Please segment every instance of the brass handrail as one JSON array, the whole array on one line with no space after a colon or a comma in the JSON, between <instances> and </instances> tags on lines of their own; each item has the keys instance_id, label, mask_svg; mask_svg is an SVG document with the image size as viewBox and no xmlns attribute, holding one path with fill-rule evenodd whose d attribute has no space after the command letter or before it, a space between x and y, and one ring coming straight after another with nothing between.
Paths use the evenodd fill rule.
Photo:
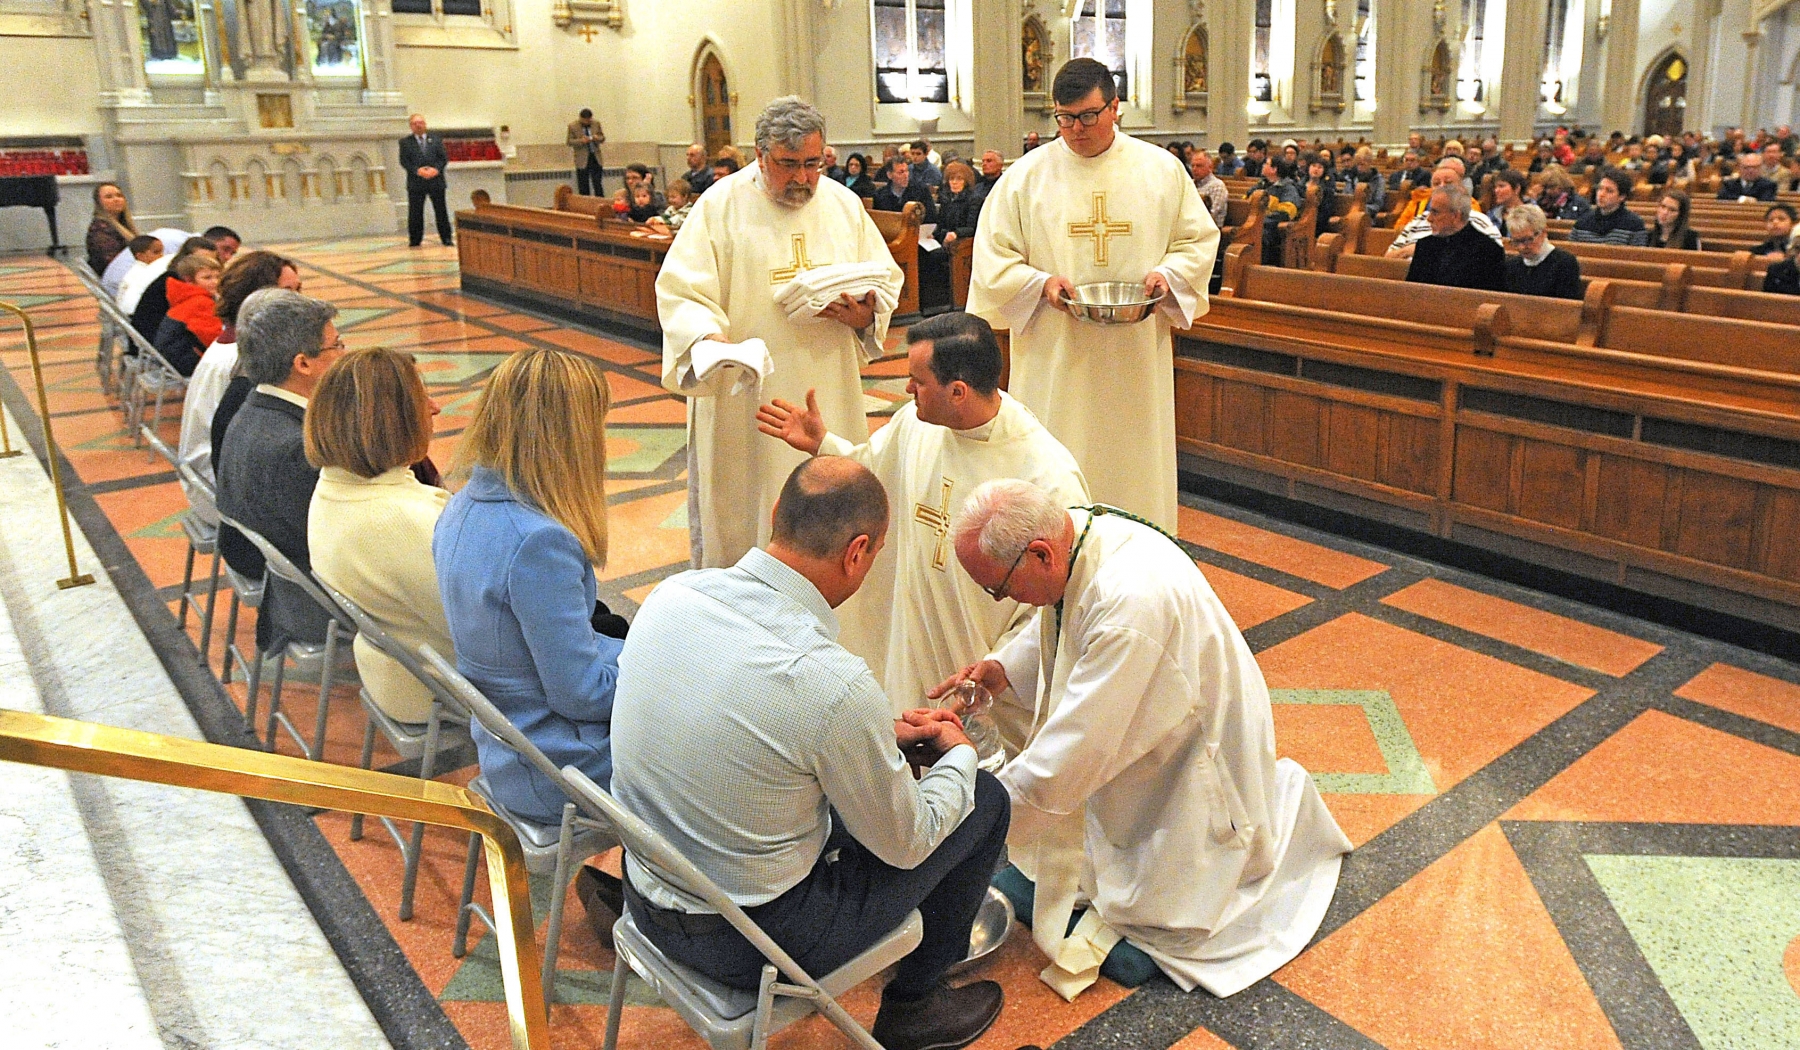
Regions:
<instances>
[{"instance_id":1,"label":"brass handrail","mask_svg":"<svg viewBox=\"0 0 1800 1050\"><path fill-rule=\"evenodd\" d=\"M31 365L35 379L41 416L42 429L55 497L58 506L70 573L68 578L56 582L60 590L94 583L94 576L78 572L69 514L62 483L59 456L52 429L45 382L33 324L25 310L15 304L0 301L0 309L15 314L22 323ZM10 450L10 439L6 444Z\"/></svg>"},{"instance_id":2,"label":"brass handrail","mask_svg":"<svg viewBox=\"0 0 1800 1050\"><path fill-rule=\"evenodd\" d=\"M493 911L512 1042L516 1050L534 1050L548 1046L546 1014L539 973L527 873L515 832L471 792L448 784L28 712L0 709L0 760L233 795L449 827L481 834L495 907Z\"/></svg>"}]
</instances>

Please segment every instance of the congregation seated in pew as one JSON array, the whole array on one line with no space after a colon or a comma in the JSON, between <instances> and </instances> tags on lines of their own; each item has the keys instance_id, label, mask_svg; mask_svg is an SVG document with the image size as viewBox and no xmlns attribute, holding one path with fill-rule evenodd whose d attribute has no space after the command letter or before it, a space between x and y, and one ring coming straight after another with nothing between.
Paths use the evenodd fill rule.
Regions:
<instances>
[{"instance_id":1,"label":"congregation seated in pew","mask_svg":"<svg viewBox=\"0 0 1800 1050\"><path fill-rule=\"evenodd\" d=\"M1547 219L1542 210L1533 204L1524 204L1510 210L1507 218L1508 240L1517 253L1506 261L1506 290L1512 293L1581 300L1584 294L1578 259L1571 253L1551 243L1547 235Z\"/></svg>"},{"instance_id":2,"label":"congregation seated in pew","mask_svg":"<svg viewBox=\"0 0 1800 1050\"><path fill-rule=\"evenodd\" d=\"M1625 205L1635 181L1630 174L1615 168L1599 168L1593 182L1595 206L1577 219L1570 238L1578 241L1633 245L1643 243L1646 233L1644 220Z\"/></svg>"},{"instance_id":3,"label":"congregation seated in pew","mask_svg":"<svg viewBox=\"0 0 1800 1050\"><path fill-rule=\"evenodd\" d=\"M1506 261L1504 249L1484 232L1471 223L1472 200L1458 181L1435 187L1431 192L1425 216L1431 227L1431 234L1416 244L1407 276L1408 282L1500 291L1506 288Z\"/></svg>"},{"instance_id":4,"label":"congregation seated in pew","mask_svg":"<svg viewBox=\"0 0 1800 1050\"><path fill-rule=\"evenodd\" d=\"M872 206L875 211L903 212L907 203L916 202L920 204L924 212L922 223L934 223L938 222L938 203L929 188L914 181L912 175L913 167L902 158L896 157L886 167L888 182L875 193Z\"/></svg>"},{"instance_id":5,"label":"congregation seated in pew","mask_svg":"<svg viewBox=\"0 0 1800 1050\"><path fill-rule=\"evenodd\" d=\"M1767 238L1751 250L1754 255L1772 262L1779 262L1786 258L1794 230L1797 209L1788 204L1773 204L1765 211L1764 219Z\"/></svg>"},{"instance_id":6,"label":"congregation seated in pew","mask_svg":"<svg viewBox=\"0 0 1800 1050\"><path fill-rule=\"evenodd\" d=\"M1649 247L1700 251L1701 240L1689 224L1692 204L1691 199L1685 191L1677 189L1666 189L1659 195L1655 221L1648 227L1645 244Z\"/></svg>"}]
</instances>

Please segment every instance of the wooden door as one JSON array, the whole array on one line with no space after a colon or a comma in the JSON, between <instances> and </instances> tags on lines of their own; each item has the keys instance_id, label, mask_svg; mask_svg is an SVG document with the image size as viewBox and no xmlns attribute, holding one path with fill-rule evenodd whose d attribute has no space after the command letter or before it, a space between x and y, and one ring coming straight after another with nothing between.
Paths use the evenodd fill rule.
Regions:
<instances>
[{"instance_id":1,"label":"wooden door","mask_svg":"<svg viewBox=\"0 0 1800 1050\"><path fill-rule=\"evenodd\" d=\"M1647 91L1643 129L1646 136L1654 134L1668 138L1677 137L1682 133L1685 114L1688 65L1680 53L1671 53L1656 68L1651 75Z\"/></svg>"},{"instance_id":2,"label":"wooden door","mask_svg":"<svg viewBox=\"0 0 1800 1050\"><path fill-rule=\"evenodd\" d=\"M724 71L716 54L708 53L704 59L699 73L703 140L708 157L716 157L720 149L732 143L731 112L731 98Z\"/></svg>"}]
</instances>

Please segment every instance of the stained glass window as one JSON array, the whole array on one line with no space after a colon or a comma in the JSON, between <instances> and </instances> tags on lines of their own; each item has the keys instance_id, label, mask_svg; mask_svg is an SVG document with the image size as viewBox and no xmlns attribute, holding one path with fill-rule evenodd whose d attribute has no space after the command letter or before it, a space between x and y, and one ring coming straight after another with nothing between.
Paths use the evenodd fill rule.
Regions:
<instances>
[{"instance_id":1,"label":"stained glass window","mask_svg":"<svg viewBox=\"0 0 1800 1050\"><path fill-rule=\"evenodd\" d=\"M1126 0L1085 0L1073 25L1072 56L1095 58L1112 71L1120 98L1128 96L1128 77L1126 61Z\"/></svg>"},{"instance_id":2,"label":"stained glass window","mask_svg":"<svg viewBox=\"0 0 1800 1050\"><path fill-rule=\"evenodd\" d=\"M948 103L950 99L946 41L946 0L872 0L877 101L884 103L927 102Z\"/></svg>"}]
</instances>

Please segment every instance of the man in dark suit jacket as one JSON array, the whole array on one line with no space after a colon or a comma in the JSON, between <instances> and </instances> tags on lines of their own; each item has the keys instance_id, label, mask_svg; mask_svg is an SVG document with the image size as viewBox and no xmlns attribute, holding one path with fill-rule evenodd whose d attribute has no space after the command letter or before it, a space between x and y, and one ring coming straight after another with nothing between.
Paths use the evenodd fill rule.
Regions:
<instances>
[{"instance_id":1,"label":"man in dark suit jacket","mask_svg":"<svg viewBox=\"0 0 1800 1050\"><path fill-rule=\"evenodd\" d=\"M306 460L303 431L307 401L326 368L343 354L344 345L331 321L337 312L335 306L283 289L265 289L252 295L247 316L237 328L239 367L256 386L230 423L215 466L217 504L221 514L260 534L303 572L311 569L306 523L319 471ZM257 639L267 649L279 648L291 640L323 642L329 617L301 591L271 577L258 618ZM233 570L252 579L262 579L265 560L246 538L234 532L228 543L222 531L220 549Z\"/></svg>"},{"instance_id":2,"label":"man in dark suit jacket","mask_svg":"<svg viewBox=\"0 0 1800 1050\"><path fill-rule=\"evenodd\" d=\"M935 223L937 219L937 204L929 189L912 180L912 170L905 158L894 158L888 169L889 183L876 193L872 204L873 210L898 212L903 211L906 202L917 201L922 205L924 212L923 223Z\"/></svg>"},{"instance_id":3,"label":"man in dark suit jacket","mask_svg":"<svg viewBox=\"0 0 1800 1050\"><path fill-rule=\"evenodd\" d=\"M1459 182L1439 186L1432 191L1426 212L1433 234L1418 242L1406 278L1408 282L1495 291L1506 291L1506 258L1504 249L1490 237L1468 223L1473 201Z\"/></svg>"},{"instance_id":4,"label":"man in dark suit jacket","mask_svg":"<svg viewBox=\"0 0 1800 1050\"><path fill-rule=\"evenodd\" d=\"M406 171L409 245L419 247L423 236L423 210L425 199L429 196L434 209L438 233L443 244L447 246L453 243L452 230L446 207L446 183L443 172L449 161L441 139L427 132L426 119L421 115L415 114L410 117L411 135L400 140L399 146L401 167Z\"/></svg>"}]
</instances>

